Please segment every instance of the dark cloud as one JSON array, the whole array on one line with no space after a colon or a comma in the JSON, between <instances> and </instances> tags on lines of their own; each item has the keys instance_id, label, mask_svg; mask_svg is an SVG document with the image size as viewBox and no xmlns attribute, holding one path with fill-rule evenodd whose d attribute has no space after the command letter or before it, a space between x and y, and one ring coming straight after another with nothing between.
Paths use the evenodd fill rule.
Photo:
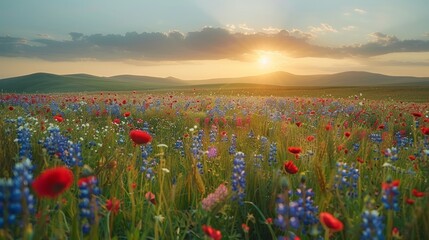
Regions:
<instances>
[{"instance_id":1,"label":"dark cloud","mask_svg":"<svg viewBox=\"0 0 429 240\"><path fill-rule=\"evenodd\" d=\"M60 60L94 59L103 61L114 60L167 60L171 61L182 60L237 59L256 50L268 50L284 52L293 57L313 57L336 58L355 56L366 57L398 52L429 52L429 41L417 40L401 40L394 36L390 36L382 33L371 33L373 40L365 44L330 48L311 44L312 35L295 29L290 31L286 30L272 31L268 33L247 33L231 32L225 29L207 27L200 31L190 32L186 34L176 31L167 33L153 32L146 32L140 33L130 32L123 35L117 34L104 35L100 34L86 35L75 32L70 33L70 40L61 41L48 38L26 39L7 36L0 38L0 56L15 57L32 57L55 61Z\"/></svg>"},{"instance_id":2,"label":"dark cloud","mask_svg":"<svg viewBox=\"0 0 429 240\"><path fill-rule=\"evenodd\" d=\"M354 46L350 47L343 47L344 52L348 53L354 56L374 56L386 54L390 53L411 52L429 52L429 41L419 40L399 40L396 36L392 36L377 32L370 35L374 40L368 43Z\"/></svg>"}]
</instances>

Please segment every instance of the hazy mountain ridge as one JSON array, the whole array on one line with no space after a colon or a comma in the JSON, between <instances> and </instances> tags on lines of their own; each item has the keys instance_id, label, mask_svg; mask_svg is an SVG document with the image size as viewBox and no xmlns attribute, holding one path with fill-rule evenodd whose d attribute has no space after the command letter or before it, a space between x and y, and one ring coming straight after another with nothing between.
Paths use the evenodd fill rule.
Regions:
<instances>
[{"instance_id":1,"label":"hazy mountain ridge","mask_svg":"<svg viewBox=\"0 0 429 240\"><path fill-rule=\"evenodd\" d=\"M0 80L0 89L4 92L65 92L88 91L121 91L143 89L165 89L179 87L197 87L200 85L228 85L247 84L270 85L288 87L286 86L319 87L331 87L336 86L340 87L363 86L429 86L429 77L391 76L367 72L355 72L351 71L332 74L308 75L297 75L285 72L275 72L261 75L233 78L222 78L199 80L183 80L172 77L163 78L159 77L132 75L120 75L108 77L95 76L83 73L62 75L58 75L47 73L36 73L28 75L4 79Z\"/></svg>"}]
</instances>

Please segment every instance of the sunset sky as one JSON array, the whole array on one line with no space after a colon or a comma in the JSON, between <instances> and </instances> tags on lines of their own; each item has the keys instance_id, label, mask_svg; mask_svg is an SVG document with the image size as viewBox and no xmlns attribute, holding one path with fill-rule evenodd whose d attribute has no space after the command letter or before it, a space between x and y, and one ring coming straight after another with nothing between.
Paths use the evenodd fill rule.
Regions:
<instances>
[{"instance_id":1,"label":"sunset sky","mask_svg":"<svg viewBox=\"0 0 429 240\"><path fill-rule=\"evenodd\" d=\"M183 79L199 79L255 75L276 71L284 71L296 74L315 74L348 71L366 71L394 75L429 76L429 2L425 0L365 0L355 1L333 0L316 1L312 0L185 0L155 1L133 0L122 1L106 0L39 0L35 1L21 0L0 0L0 79L37 72L46 72L58 74L85 73L102 76L126 74L145 75L165 77L172 76Z\"/></svg>"}]
</instances>

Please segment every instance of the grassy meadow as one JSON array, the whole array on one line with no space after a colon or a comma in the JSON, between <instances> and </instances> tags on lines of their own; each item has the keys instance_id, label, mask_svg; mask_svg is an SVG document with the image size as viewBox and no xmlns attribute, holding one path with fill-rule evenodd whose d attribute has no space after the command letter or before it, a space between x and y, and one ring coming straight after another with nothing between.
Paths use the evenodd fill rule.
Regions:
<instances>
[{"instance_id":1,"label":"grassy meadow","mask_svg":"<svg viewBox=\"0 0 429 240\"><path fill-rule=\"evenodd\" d=\"M0 123L0 239L425 239L429 231L429 101L426 88L386 87L313 88L253 86L239 90L234 86L214 85L206 88L178 88L162 91L136 91L47 94L0 94L0 109L2 116ZM62 168L62 173L46 180L41 177L46 170Z\"/></svg>"}]
</instances>

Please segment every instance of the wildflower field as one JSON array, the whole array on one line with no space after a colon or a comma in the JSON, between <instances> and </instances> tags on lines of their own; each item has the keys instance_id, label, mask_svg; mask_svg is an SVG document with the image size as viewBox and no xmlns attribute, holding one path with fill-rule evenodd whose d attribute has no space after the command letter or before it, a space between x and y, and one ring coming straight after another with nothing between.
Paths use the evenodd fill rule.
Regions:
<instances>
[{"instance_id":1,"label":"wildflower field","mask_svg":"<svg viewBox=\"0 0 429 240\"><path fill-rule=\"evenodd\" d=\"M362 239L426 239L429 232L429 111L429 102L418 103L388 100L369 100L359 93L347 98L313 97L257 96L203 92L194 89L189 91L153 92L114 92L51 94L0 94L0 239Z\"/></svg>"}]
</instances>

